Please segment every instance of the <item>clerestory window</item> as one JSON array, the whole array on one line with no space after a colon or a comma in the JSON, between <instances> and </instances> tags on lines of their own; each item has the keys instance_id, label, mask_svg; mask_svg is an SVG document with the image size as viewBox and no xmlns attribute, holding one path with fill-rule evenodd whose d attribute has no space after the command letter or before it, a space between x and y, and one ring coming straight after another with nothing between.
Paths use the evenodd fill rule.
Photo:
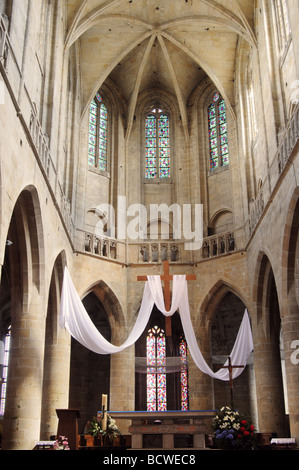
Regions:
<instances>
[{"instance_id":1,"label":"clerestory window","mask_svg":"<svg viewBox=\"0 0 299 470\"><path fill-rule=\"evenodd\" d=\"M228 135L227 126L226 105L224 100L218 92L215 92L213 96L210 104L208 107L208 118L209 140L210 171L229 165L229 156Z\"/></svg>"},{"instance_id":2,"label":"clerestory window","mask_svg":"<svg viewBox=\"0 0 299 470\"><path fill-rule=\"evenodd\" d=\"M275 0L278 25L280 42L280 46L282 49L287 45L291 32L289 22L289 20L287 4L286 0Z\"/></svg>"},{"instance_id":3,"label":"clerestory window","mask_svg":"<svg viewBox=\"0 0 299 470\"><path fill-rule=\"evenodd\" d=\"M170 135L169 116L160 106L154 106L146 116L145 125L145 179L165 179L170 178Z\"/></svg>"},{"instance_id":4,"label":"clerestory window","mask_svg":"<svg viewBox=\"0 0 299 470\"><path fill-rule=\"evenodd\" d=\"M88 158L88 162L89 166L103 171L107 171L107 151L108 129L108 111L101 94L97 93L90 105L89 116L89 135Z\"/></svg>"}]
</instances>

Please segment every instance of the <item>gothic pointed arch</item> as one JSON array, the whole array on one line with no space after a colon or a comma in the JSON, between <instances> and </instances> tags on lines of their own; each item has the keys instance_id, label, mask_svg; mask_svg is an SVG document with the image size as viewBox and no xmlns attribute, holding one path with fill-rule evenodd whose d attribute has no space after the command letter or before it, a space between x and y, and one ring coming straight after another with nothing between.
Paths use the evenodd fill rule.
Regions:
<instances>
[{"instance_id":1,"label":"gothic pointed arch","mask_svg":"<svg viewBox=\"0 0 299 470\"><path fill-rule=\"evenodd\" d=\"M7 238L11 244L10 250L10 258L12 282L12 290L18 294L12 297L21 300L19 293L22 292L22 307L29 306L30 296L33 286L40 292L44 287L44 280L42 274L42 267L44 264L44 239L42 217L39 197L36 188L32 186L27 186L20 194L16 200L8 231Z\"/></svg>"}]
</instances>

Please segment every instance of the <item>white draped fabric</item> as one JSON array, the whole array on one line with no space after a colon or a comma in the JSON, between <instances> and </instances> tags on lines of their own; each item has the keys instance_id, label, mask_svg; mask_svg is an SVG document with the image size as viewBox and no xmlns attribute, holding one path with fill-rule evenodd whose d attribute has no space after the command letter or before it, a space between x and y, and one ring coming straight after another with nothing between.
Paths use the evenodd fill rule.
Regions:
<instances>
[{"instance_id":1,"label":"white draped fabric","mask_svg":"<svg viewBox=\"0 0 299 470\"><path fill-rule=\"evenodd\" d=\"M66 328L73 338L87 348L98 354L110 354L119 353L136 342L145 329L155 304L160 312L166 316L170 316L179 310L183 329L191 356L198 368L203 372L214 378L226 381L230 379L228 369L221 369L214 373L204 359L198 346L191 320L189 306L187 282L185 275L173 275L173 291L171 309L166 312L160 276L148 276L148 280L145 285L141 307L135 324L126 341L121 346L116 346L107 341L96 328L84 307L74 286L67 268L65 268L61 299L60 318L60 324L62 328ZM253 343L249 318L247 309L244 314L234 346L230 355L232 364L245 365L248 357L253 349ZM239 376L244 368L233 369L233 378Z\"/></svg>"}]
</instances>

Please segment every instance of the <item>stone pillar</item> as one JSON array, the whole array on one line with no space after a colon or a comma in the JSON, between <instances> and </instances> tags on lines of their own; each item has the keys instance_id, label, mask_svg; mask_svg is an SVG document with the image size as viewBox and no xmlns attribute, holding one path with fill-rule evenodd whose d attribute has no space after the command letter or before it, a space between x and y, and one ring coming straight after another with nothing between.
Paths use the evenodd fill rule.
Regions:
<instances>
[{"instance_id":1,"label":"stone pillar","mask_svg":"<svg viewBox=\"0 0 299 470\"><path fill-rule=\"evenodd\" d=\"M189 364L188 378L189 384L189 410L209 410L214 408L214 396L213 379L209 376L201 371L199 369L193 361L190 357ZM205 358L209 357L210 353L208 345L209 343L207 335L202 334L200 337L197 337L197 341L200 349L202 353Z\"/></svg>"},{"instance_id":2,"label":"stone pillar","mask_svg":"<svg viewBox=\"0 0 299 470\"><path fill-rule=\"evenodd\" d=\"M255 376L256 380L258 416L258 422L259 432L270 433L276 433L280 437L285 436L286 430L286 425L284 401L281 364L279 346L276 341L271 341L271 338L263 337L261 340L255 343L254 354Z\"/></svg>"},{"instance_id":3,"label":"stone pillar","mask_svg":"<svg viewBox=\"0 0 299 470\"><path fill-rule=\"evenodd\" d=\"M41 422L41 440L49 440L50 436L56 435L58 421L56 409L67 409L69 405L69 392L70 370L70 351L71 337L67 331L59 328L58 333L58 339L46 338L44 374L43 389L43 398Z\"/></svg>"},{"instance_id":4,"label":"stone pillar","mask_svg":"<svg viewBox=\"0 0 299 470\"><path fill-rule=\"evenodd\" d=\"M36 441L40 439L40 421L41 413L44 352L45 324L45 317L39 301L38 294L36 294L29 311L21 311L12 315L11 340L11 345L9 361L5 415L4 420L2 450L33 450Z\"/></svg>"},{"instance_id":5,"label":"stone pillar","mask_svg":"<svg viewBox=\"0 0 299 470\"><path fill-rule=\"evenodd\" d=\"M119 353L111 355L110 378L110 384L109 409L113 411L130 411L134 410L135 402L135 350L134 345ZM122 434L128 434L128 428L131 421L121 420L117 424L117 425Z\"/></svg>"}]
</instances>

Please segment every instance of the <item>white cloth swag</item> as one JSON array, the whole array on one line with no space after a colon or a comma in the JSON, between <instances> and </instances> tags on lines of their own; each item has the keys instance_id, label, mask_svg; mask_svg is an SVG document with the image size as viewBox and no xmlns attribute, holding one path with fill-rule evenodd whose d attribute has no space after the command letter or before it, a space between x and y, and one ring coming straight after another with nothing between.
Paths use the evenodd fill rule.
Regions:
<instances>
[{"instance_id":1,"label":"white cloth swag","mask_svg":"<svg viewBox=\"0 0 299 470\"><path fill-rule=\"evenodd\" d=\"M135 343L147 326L154 304L166 316L170 316L179 310L183 329L190 353L195 363L200 370L213 378L226 381L230 379L228 369L223 369L213 372L204 359L198 346L191 320L189 307L187 281L185 275L173 275L173 290L172 303L170 311L165 310L164 300L160 276L148 276L148 280L145 285L141 307L135 324L126 341L120 346L116 346L107 341L97 329L91 320L74 286L67 268L65 268L60 311L60 326L67 329L71 336L88 349L101 355L118 353ZM232 365L246 365L247 359L253 349L253 341L248 313L246 309L244 314L235 343L230 355ZM234 368L231 376L235 378L243 372L244 368Z\"/></svg>"}]
</instances>

